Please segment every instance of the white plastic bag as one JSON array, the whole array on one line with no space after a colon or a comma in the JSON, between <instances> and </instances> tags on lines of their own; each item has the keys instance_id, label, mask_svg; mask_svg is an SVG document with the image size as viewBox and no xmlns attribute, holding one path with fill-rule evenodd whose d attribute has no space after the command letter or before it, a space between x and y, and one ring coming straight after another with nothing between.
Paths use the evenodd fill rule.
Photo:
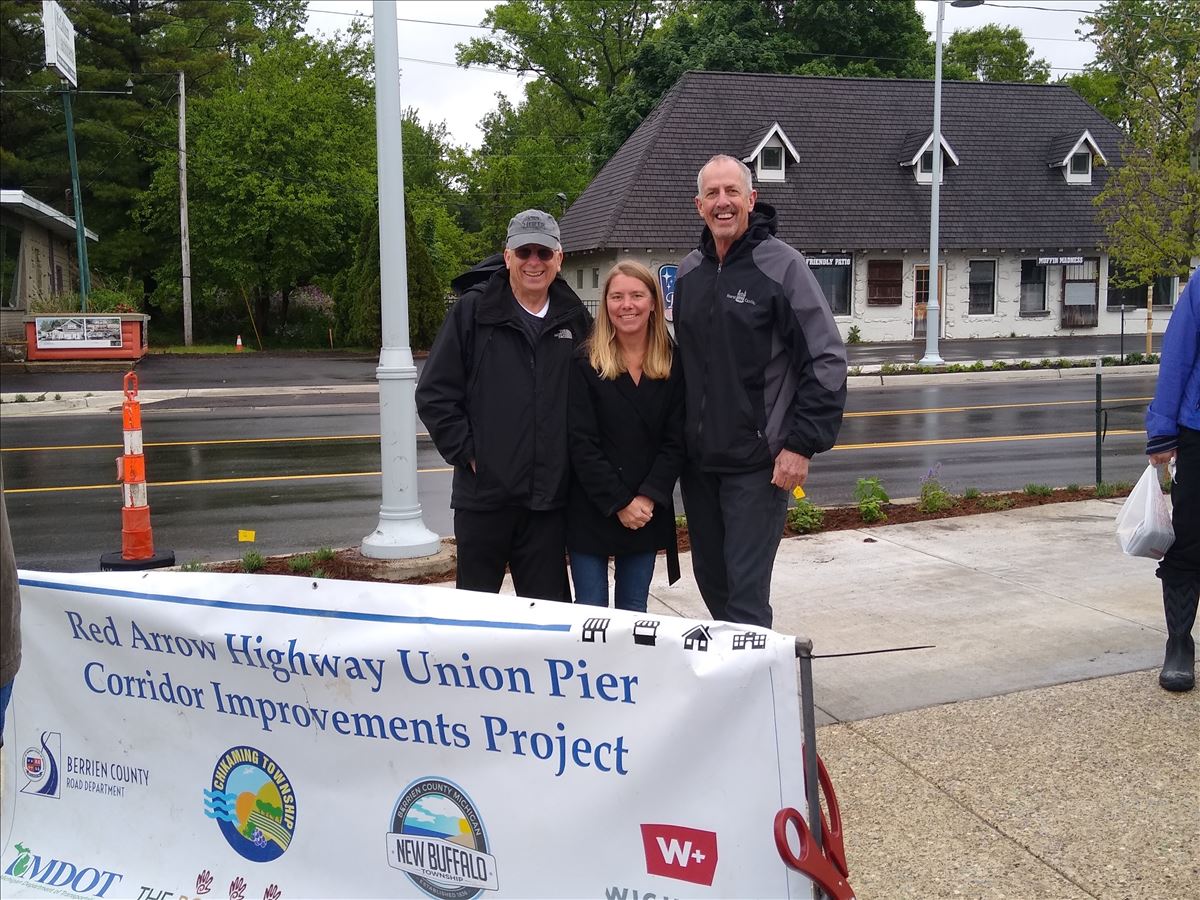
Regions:
<instances>
[{"instance_id":1,"label":"white plastic bag","mask_svg":"<svg viewBox=\"0 0 1200 900\"><path fill-rule=\"evenodd\" d=\"M1157 469L1154 465L1149 465L1127 498L1116 518L1117 540L1124 553L1131 556L1161 559L1173 543L1175 538L1170 512L1163 496Z\"/></svg>"}]
</instances>

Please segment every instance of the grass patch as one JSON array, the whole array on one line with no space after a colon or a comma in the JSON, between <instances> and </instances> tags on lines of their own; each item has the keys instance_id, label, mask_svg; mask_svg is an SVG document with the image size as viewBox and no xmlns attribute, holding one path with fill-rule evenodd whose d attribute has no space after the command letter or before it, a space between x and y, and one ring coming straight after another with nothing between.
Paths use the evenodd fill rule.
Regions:
<instances>
[{"instance_id":1,"label":"grass patch","mask_svg":"<svg viewBox=\"0 0 1200 900\"><path fill-rule=\"evenodd\" d=\"M1040 497L1045 497L1052 496L1053 492L1052 488L1043 484L1030 483L1025 485L1023 489L1025 494L1029 496Z\"/></svg>"},{"instance_id":2,"label":"grass patch","mask_svg":"<svg viewBox=\"0 0 1200 900\"><path fill-rule=\"evenodd\" d=\"M980 489L973 487L967 487L963 494L964 499L971 500L979 498L981 494Z\"/></svg>"},{"instance_id":3,"label":"grass patch","mask_svg":"<svg viewBox=\"0 0 1200 900\"><path fill-rule=\"evenodd\" d=\"M336 553L329 547L322 547L313 554L315 561L320 562L327 562L333 559Z\"/></svg>"},{"instance_id":4,"label":"grass patch","mask_svg":"<svg viewBox=\"0 0 1200 900\"><path fill-rule=\"evenodd\" d=\"M265 564L265 560L261 553L255 550L251 550L244 554L241 560L243 570L248 573L252 573L263 568Z\"/></svg>"},{"instance_id":5,"label":"grass patch","mask_svg":"<svg viewBox=\"0 0 1200 900\"><path fill-rule=\"evenodd\" d=\"M287 562L289 570L295 573L306 573L314 567L316 561L314 554L308 553L303 553L291 557Z\"/></svg>"},{"instance_id":6,"label":"grass patch","mask_svg":"<svg viewBox=\"0 0 1200 900\"><path fill-rule=\"evenodd\" d=\"M980 501L980 505L985 509L991 511L1000 511L1012 508L1016 502L1011 497L1003 496L998 497L985 497Z\"/></svg>"}]
</instances>

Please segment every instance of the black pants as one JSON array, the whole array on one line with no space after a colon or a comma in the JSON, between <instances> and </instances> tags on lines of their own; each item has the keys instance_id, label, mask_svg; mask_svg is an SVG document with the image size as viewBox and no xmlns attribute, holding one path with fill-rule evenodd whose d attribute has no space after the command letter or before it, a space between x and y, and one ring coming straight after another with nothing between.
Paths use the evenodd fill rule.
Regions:
<instances>
[{"instance_id":1,"label":"black pants","mask_svg":"<svg viewBox=\"0 0 1200 900\"><path fill-rule=\"evenodd\" d=\"M516 507L484 511L457 509L454 513L454 528L457 546L457 574L456 585L459 589L495 593L500 591L507 566L511 571L516 592L520 597L571 602L565 557L565 514L563 510L537 511Z\"/></svg>"},{"instance_id":2,"label":"black pants","mask_svg":"<svg viewBox=\"0 0 1200 900\"><path fill-rule=\"evenodd\" d=\"M1176 477L1172 485L1172 522L1175 533L1175 541L1159 564L1157 575L1167 584L1191 584L1200 578L1200 431L1180 426L1177 450Z\"/></svg>"},{"instance_id":3,"label":"black pants","mask_svg":"<svg viewBox=\"0 0 1200 900\"><path fill-rule=\"evenodd\" d=\"M774 562L787 512L787 493L772 484L773 468L767 468L754 472L733 474L704 472L689 466L682 475L681 484L690 540L693 571L704 601L714 619L771 628L770 584Z\"/></svg>"}]
</instances>

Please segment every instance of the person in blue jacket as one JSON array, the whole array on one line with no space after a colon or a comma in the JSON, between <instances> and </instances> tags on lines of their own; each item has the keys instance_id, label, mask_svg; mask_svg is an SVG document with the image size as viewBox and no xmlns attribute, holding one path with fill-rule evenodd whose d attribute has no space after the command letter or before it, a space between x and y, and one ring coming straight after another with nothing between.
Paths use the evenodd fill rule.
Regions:
<instances>
[{"instance_id":1,"label":"person in blue jacket","mask_svg":"<svg viewBox=\"0 0 1200 900\"><path fill-rule=\"evenodd\" d=\"M1161 579L1168 638L1159 683L1166 691L1190 691L1194 685L1195 642L1191 632L1196 618L1200 589L1200 271L1194 272L1178 300L1163 337L1161 359L1155 395L1146 412L1147 452L1151 463L1157 465L1176 460L1171 492L1175 541L1158 565L1157 576Z\"/></svg>"}]
</instances>

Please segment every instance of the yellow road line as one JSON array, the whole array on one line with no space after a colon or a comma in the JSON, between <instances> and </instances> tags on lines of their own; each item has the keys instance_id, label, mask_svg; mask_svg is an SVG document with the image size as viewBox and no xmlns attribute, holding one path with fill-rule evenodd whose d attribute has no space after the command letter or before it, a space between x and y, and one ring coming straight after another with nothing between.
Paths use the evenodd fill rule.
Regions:
<instances>
[{"instance_id":1,"label":"yellow road line","mask_svg":"<svg viewBox=\"0 0 1200 900\"><path fill-rule=\"evenodd\" d=\"M893 448L1010 442L1018 442L1062 439L1095 438L1095 431L1082 432L999 436L994 436L906 441L882 443L868 443L835 445L832 450L888 449ZM1107 436L1116 436L1144 434L1144 430L1119 430L1114 429L1107 431Z\"/></svg>"},{"instance_id":2,"label":"yellow road line","mask_svg":"<svg viewBox=\"0 0 1200 900\"><path fill-rule=\"evenodd\" d=\"M1049 407L1067 405L1095 405L1095 399L1083 400L1053 401L967 406L960 406L918 409L888 410L849 412L844 414L844 418L899 416L914 415L930 413L947 413L1010 409L1021 409L1037 407ZM1132 397L1130 398L1113 398L1105 400L1105 404L1144 402L1149 402L1153 397Z\"/></svg>"},{"instance_id":3,"label":"yellow road line","mask_svg":"<svg viewBox=\"0 0 1200 900\"><path fill-rule=\"evenodd\" d=\"M232 484L260 483L301 480L322 480L329 479L380 476L380 471L329 473L269 476L257 476L233 478L148 482L147 487L158 488L173 486L186 486ZM114 490L121 488L119 483L108 484L4 489L5 494L20 494L73 491ZM418 474L452 472L452 467L417 469Z\"/></svg>"}]
</instances>

